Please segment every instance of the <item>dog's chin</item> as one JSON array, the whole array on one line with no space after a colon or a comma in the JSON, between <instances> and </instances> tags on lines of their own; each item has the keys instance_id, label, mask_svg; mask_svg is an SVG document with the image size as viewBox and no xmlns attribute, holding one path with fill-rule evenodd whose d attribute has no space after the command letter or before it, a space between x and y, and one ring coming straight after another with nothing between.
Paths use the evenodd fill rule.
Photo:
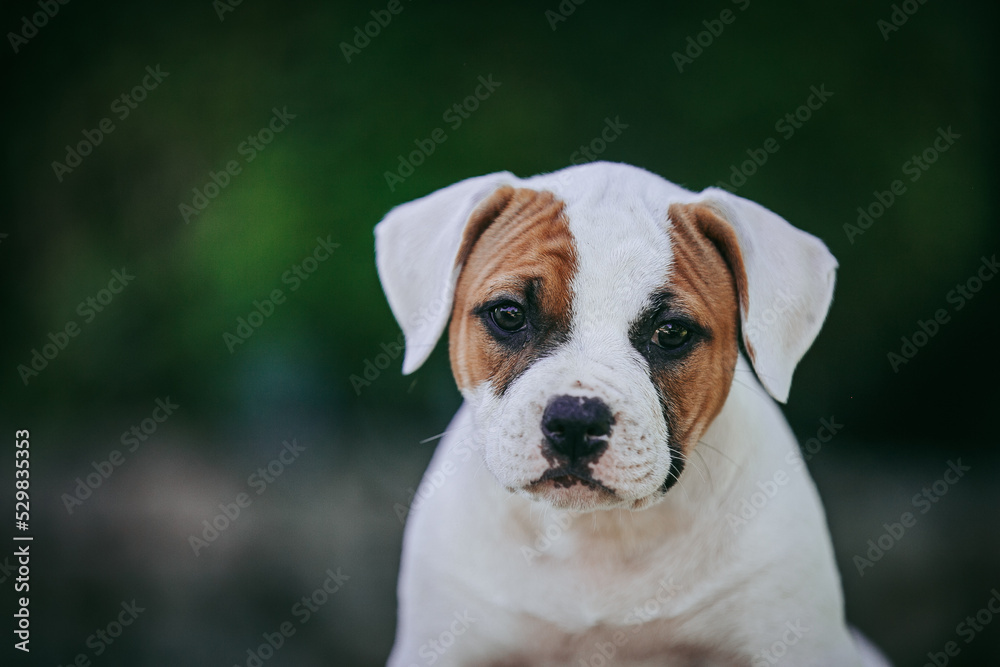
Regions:
<instances>
[{"instance_id":1,"label":"dog's chin","mask_svg":"<svg viewBox=\"0 0 1000 667\"><path fill-rule=\"evenodd\" d=\"M545 502L557 508L579 511L589 511L620 506L621 500L614 492L597 483L567 475L548 479L538 480L527 485L521 490L533 500Z\"/></svg>"},{"instance_id":2,"label":"dog's chin","mask_svg":"<svg viewBox=\"0 0 1000 667\"><path fill-rule=\"evenodd\" d=\"M519 490L522 494L533 500L547 503L555 508L583 512L612 509L628 509L632 510L643 509L656 503L662 498L662 494L653 494L637 499L624 498L611 489L595 481L571 475L562 475L551 477L544 477L526 485Z\"/></svg>"}]
</instances>

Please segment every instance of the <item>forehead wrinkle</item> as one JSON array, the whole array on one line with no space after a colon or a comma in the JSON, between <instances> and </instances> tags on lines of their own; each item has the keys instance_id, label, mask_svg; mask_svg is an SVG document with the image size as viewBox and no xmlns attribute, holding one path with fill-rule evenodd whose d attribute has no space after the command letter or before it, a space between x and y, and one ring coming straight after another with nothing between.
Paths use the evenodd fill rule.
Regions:
<instances>
[{"instance_id":1,"label":"forehead wrinkle","mask_svg":"<svg viewBox=\"0 0 1000 667\"><path fill-rule=\"evenodd\" d=\"M709 286L702 280L697 268L702 257L695 257L687 244L683 243L672 243L672 248L676 257L678 258L677 269L673 274L669 287L686 288L687 294L674 292L676 300L683 303L693 296L697 299L699 308L695 308L694 310L708 309L712 307L711 298L707 291Z\"/></svg>"}]
</instances>

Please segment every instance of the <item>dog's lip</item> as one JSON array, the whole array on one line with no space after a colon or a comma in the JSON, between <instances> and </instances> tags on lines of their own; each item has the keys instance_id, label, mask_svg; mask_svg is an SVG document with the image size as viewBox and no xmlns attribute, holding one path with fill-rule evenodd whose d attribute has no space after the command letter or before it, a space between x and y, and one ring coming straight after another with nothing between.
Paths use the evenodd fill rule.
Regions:
<instances>
[{"instance_id":1,"label":"dog's lip","mask_svg":"<svg viewBox=\"0 0 1000 667\"><path fill-rule=\"evenodd\" d=\"M557 487L566 488L578 483L585 485L594 489L602 490L614 496L616 495L614 491L591 477L590 474L566 467L557 467L546 470L539 478L528 484L529 488L535 487L547 481L551 481L555 483Z\"/></svg>"}]
</instances>

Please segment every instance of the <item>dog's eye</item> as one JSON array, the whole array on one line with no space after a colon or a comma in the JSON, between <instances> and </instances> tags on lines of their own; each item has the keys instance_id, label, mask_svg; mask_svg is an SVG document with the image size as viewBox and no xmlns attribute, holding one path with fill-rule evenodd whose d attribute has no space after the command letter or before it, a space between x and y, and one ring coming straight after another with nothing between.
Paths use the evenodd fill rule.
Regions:
<instances>
[{"instance_id":1,"label":"dog's eye","mask_svg":"<svg viewBox=\"0 0 1000 667\"><path fill-rule=\"evenodd\" d=\"M652 337L652 342L665 350L674 350L680 348L690 337L690 331L682 324L678 322L666 322L659 327L654 333Z\"/></svg>"},{"instance_id":2,"label":"dog's eye","mask_svg":"<svg viewBox=\"0 0 1000 667\"><path fill-rule=\"evenodd\" d=\"M521 307L516 304L510 303L495 306L492 310L490 314L493 321L501 330L508 332L514 332L519 330L525 325L525 317L524 312Z\"/></svg>"}]
</instances>

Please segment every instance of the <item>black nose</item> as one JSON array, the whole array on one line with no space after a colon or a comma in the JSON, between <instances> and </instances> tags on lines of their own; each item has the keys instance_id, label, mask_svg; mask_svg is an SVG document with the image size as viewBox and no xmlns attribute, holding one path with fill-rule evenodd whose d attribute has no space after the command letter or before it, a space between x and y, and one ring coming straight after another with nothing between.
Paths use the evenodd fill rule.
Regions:
<instances>
[{"instance_id":1,"label":"black nose","mask_svg":"<svg viewBox=\"0 0 1000 667\"><path fill-rule=\"evenodd\" d=\"M613 418L609 407L600 399L564 395L552 398L544 411L541 425L543 434L551 449L573 461L593 454L607 445L606 437L610 434Z\"/></svg>"}]
</instances>

